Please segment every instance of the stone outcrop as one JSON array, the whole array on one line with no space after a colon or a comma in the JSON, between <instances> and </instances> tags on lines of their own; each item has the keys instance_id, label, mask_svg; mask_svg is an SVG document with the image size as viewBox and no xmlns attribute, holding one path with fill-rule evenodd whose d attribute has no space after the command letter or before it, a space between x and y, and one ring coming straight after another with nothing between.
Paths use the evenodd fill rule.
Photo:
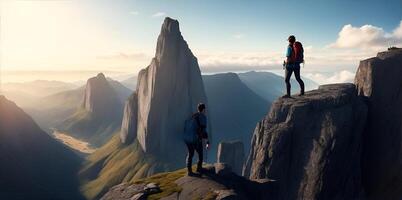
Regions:
<instances>
[{"instance_id":1,"label":"stone outcrop","mask_svg":"<svg viewBox=\"0 0 402 200\"><path fill-rule=\"evenodd\" d=\"M229 142L223 142L219 143L218 147L217 158L217 162L220 163L224 163L228 164L231 168L233 172L238 173L236 174L241 175L244 162L244 146L242 142L240 141L233 141Z\"/></svg>"},{"instance_id":2,"label":"stone outcrop","mask_svg":"<svg viewBox=\"0 0 402 200\"><path fill-rule=\"evenodd\" d=\"M160 188L155 183L143 184L138 184L130 185L127 183L122 183L111 188L108 193L103 196L100 200L114 200L118 199L123 200L125 199L130 200L146 200L148 195L154 194L160 192Z\"/></svg>"},{"instance_id":3,"label":"stone outcrop","mask_svg":"<svg viewBox=\"0 0 402 200\"><path fill-rule=\"evenodd\" d=\"M229 199L248 200L267 199L268 196L272 198L273 187L264 183L254 182L230 172L217 174L215 167L209 165L205 167L205 173L201 176L186 176L186 170L180 170L166 173L158 174L135 183L122 183L111 188L101 199L104 200L113 200L117 199L122 200L147 199L147 197L150 199L173 200L192 199Z\"/></svg>"},{"instance_id":4,"label":"stone outcrop","mask_svg":"<svg viewBox=\"0 0 402 200\"><path fill-rule=\"evenodd\" d=\"M262 121L258 123L253 135L250 153L243 174L252 179L272 179L278 184L277 197L281 199L353 199L360 198L361 192L360 162L361 146L361 139L364 128L367 111L367 106L357 95L356 87L352 84L321 85L317 90L307 92L305 96L287 99L281 98L274 102L268 115Z\"/></svg>"},{"instance_id":5,"label":"stone outcrop","mask_svg":"<svg viewBox=\"0 0 402 200\"><path fill-rule=\"evenodd\" d=\"M388 51L379 53L376 57L361 61L355 77L355 82L359 95L366 97L369 109L367 126L364 132L363 139L363 182L367 195L369 199L402 199L402 97L402 49L392 49Z\"/></svg>"},{"instance_id":6,"label":"stone outcrop","mask_svg":"<svg viewBox=\"0 0 402 200\"><path fill-rule=\"evenodd\" d=\"M113 89L107 80L103 73L99 73L96 77L91 77L93 78L88 79L86 86L84 97L83 104L84 109L92 113L97 116L101 116L110 115L116 112L115 108L122 107L121 102L117 94Z\"/></svg>"},{"instance_id":7,"label":"stone outcrop","mask_svg":"<svg viewBox=\"0 0 402 200\"><path fill-rule=\"evenodd\" d=\"M157 44L155 56L148 67L140 71L138 76L137 91L137 98L131 98L128 103L134 110L130 111L133 116L137 111L137 123L129 123L137 126L136 131L130 129L127 133L125 129L121 132L127 135L135 135L145 153L148 153L159 156L164 159L170 160L170 162L182 160L185 155L185 149L182 140L183 122L196 111L196 107L199 102L207 103L205 92L200 71L196 57L192 53L181 34L178 21L170 18L166 18L163 23ZM124 123L130 121L134 120L126 118ZM136 102L138 106L133 106Z\"/></svg>"}]
</instances>

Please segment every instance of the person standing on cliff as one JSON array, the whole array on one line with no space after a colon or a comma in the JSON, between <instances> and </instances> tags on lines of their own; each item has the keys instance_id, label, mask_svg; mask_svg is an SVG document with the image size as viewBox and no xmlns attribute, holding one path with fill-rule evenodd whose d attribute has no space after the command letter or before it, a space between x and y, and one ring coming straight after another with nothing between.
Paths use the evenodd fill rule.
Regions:
<instances>
[{"instance_id":1,"label":"person standing on cliff","mask_svg":"<svg viewBox=\"0 0 402 200\"><path fill-rule=\"evenodd\" d=\"M185 143L187 147L188 151L186 162L187 167L189 176L193 176L195 175L192 171L192 160L194 155L194 151L196 151L198 155L197 173L201 174L204 171L202 167L203 159L203 140L206 140L206 148L208 151L209 147L208 133L206 132L207 122L207 118L205 114L206 108L205 104L199 103L197 107L198 112L193 114L185 123L184 138Z\"/></svg>"},{"instance_id":2,"label":"person standing on cliff","mask_svg":"<svg viewBox=\"0 0 402 200\"><path fill-rule=\"evenodd\" d=\"M285 73L286 92L288 93L282 97L285 98L290 98L291 96L291 88L290 79L293 72L294 72L296 80L297 80L300 86L300 92L299 96L305 95L304 94L304 83L301 78L300 75L300 64L304 62L304 51L302 45L299 41L296 41L295 35L291 35L287 38L289 43L287 48L286 57L286 61L284 61Z\"/></svg>"}]
</instances>

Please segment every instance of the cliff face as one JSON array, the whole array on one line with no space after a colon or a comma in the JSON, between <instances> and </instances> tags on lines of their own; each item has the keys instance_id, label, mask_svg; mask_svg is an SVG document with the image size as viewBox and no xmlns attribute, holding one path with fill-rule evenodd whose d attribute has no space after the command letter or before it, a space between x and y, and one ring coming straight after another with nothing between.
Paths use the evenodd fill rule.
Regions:
<instances>
[{"instance_id":1,"label":"cliff face","mask_svg":"<svg viewBox=\"0 0 402 200\"><path fill-rule=\"evenodd\" d=\"M185 150L182 140L183 122L196 111L196 107L199 102L207 103L206 97L199 67L196 58L192 53L182 36L179 29L179 24L177 20L166 18L162 26L157 45L155 56L149 66L139 72L137 88L138 112L137 131L128 134L136 134L138 140L144 152L167 158L177 159L185 157Z\"/></svg>"},{"instance_id":2,"label":"cliff face","mask_svg":"<svg viewBox=\"0 0 402 200\"><path fill-rule=\"evenodd\" d=\"M307 92L305 96L289 99L279 99L273 103L268 116L257 124L252 140L250 153L243 174L253 179L274 179L278 184L278 199L353 199L358 198L361 192L360 173L361 138L365 123L367 107L358 96L354 84L335 84L331 85L320 86L318 90Z\"/></svg>"},{"instance_id":3,"label":"cliff face","mask_svg":"<svg viewBox=\"0 0 402 200\"><path fill-rule=\"evenodd\" d=\"M364 133L363 142L363 181L368 197L374 199L382 198L389 199L400 199L402 196L402 49L396 49L385 52L381 52L376 57L361 61L355 77L355 82L359 95L366 97L369 109L367 126Z\"/></svg>"}]
</instances>

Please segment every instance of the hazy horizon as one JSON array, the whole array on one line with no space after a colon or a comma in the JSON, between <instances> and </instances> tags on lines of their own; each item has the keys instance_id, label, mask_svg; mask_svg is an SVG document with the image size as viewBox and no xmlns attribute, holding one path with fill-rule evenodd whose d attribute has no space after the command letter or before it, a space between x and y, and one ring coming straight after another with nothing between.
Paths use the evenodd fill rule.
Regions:
<instances>
[{"instance_id":1,"label":"hazy horizon","mask_svg":"<svg viewBox=\"0 0 402 200\"><path fill-rule=\"evenodd\" d=\"M363 4L356 2L343 1L329 2L296 2L256 1L252 3L240 1L224 2L206 1L202 3L198 2L179 1L174 4L163 1L99 1L17 1L1 1L0 46L1 57L0 59L2 82L21 82L38 79L67 81L72 82L85 80L99 72L104 72L111 77L135 74L150 63L155 51L156 42L164 17L171 17L179 21L182 34L197 58L203 73L233 72L254 70L263 71L280 71L287 43L286 39L288 35L295 34L305 47L306 66L301 73L319 83L343 82L352 78L360 60L375 56L378 51L384 51L390 46L400 46L402 42L401 2L397 0L390 1L385 5L378 1L368 1ZM303 18L293 12L283 15L283 9L291 3L303 10ZM365 9L363 13L355 11ZM336 10L342 10L342 16ZM282 20L277 20L277 16L281 16ZM59 71L63 76L57 75Z\"/></svg>"}]
</instances>

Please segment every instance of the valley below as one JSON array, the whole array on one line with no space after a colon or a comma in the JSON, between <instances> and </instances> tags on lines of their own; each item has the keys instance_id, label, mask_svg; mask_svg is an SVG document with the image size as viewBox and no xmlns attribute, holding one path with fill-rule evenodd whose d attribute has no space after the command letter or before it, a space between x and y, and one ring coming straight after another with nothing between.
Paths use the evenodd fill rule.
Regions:
<instances>
[{"instance_id":1,"label":"valley below","mask_svg":"<svg viewBox=\"0 0 402 200\"><path fill-rule=\"evenodd\" d=\"M69 147L82 153L89 154L90 154L96 151L96 148L92 147L89 143L81 140L69 135L62 132L56 131L58 130L53 130L52 136L56 139Z\"/></svg>"}]
</instances>

